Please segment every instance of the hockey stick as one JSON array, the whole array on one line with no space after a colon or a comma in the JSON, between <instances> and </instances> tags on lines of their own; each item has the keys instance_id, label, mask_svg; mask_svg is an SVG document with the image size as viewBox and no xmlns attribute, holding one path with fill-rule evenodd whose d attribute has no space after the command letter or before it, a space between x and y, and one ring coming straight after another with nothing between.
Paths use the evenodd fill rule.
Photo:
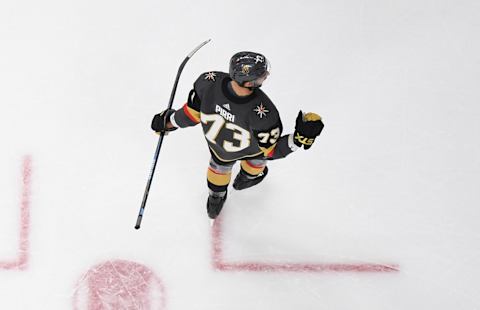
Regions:
<instances>
[{"instance_id":1,"label":"hockey stick","mask_svg":"<svg viewBox=\"0 0 480 310\"><path fill-rule=\"evenodd\" d=\"M142 203L139 211L135 227L135 229L139 229L142 221L143 215L150 189L153 177L157 163L165 132L162 132L159 137L159 138L154 156L153 162L143 197ZM176 91L180 76L182 72L184 67L188 61L198 50L212 40L210 39L203 42L198 46L190 53L186 57L181 64L178 70L174 85L171 94L169 102L168 109L171 109Z\"/></svg>"}]
</instances>

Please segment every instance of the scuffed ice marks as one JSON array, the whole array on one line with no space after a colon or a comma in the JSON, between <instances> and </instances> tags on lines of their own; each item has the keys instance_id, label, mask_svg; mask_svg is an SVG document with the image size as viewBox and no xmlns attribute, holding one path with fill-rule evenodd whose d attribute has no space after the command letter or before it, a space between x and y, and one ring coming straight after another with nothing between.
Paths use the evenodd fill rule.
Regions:
<instances>
[{"instance_id":1,"label":"scuffed ice marks","mask_svg":"<svg viewBox=\"0 0 480 310\"><path fill-rule=\"evenodd\" d=\"M74 298L74 309L82 310L86 309L90 310L131 309L165 309L165 295L164 288L159 278L148 268L138 263L122 260L110 260L94 266L86 273L78 283Z\"/></svg>"}]
</instances>

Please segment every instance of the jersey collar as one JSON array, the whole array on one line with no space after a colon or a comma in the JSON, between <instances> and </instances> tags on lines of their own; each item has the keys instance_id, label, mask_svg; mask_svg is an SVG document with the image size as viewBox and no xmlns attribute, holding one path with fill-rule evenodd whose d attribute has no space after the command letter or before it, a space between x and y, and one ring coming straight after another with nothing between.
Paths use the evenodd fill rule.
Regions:
<instances>
[{"instance_id":1,"label":"jersey collar","mask_svg":"<svg viewBox=\"0 0 480 310\"><path fill-rule=\"evenodd\" d=\"M231 80L231 78L227 76L222 81L222 92L226 98L235 103L242 104L247 103L255 99L257 95L256 94L256 89L251 95L247 96L239 96L235 95L228 85Z\"/></svg>"}]
</instances>

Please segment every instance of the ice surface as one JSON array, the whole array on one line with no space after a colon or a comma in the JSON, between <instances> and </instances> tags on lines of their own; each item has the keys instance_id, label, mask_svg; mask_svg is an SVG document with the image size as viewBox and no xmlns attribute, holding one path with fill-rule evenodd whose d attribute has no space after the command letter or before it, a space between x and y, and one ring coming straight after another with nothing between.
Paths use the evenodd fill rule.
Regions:
<instances>
[{"instance_id":1,"label":"ice surface","mask_svg":"<svg viewBox=\"0 0 480 310\"><path fill-rule=\"evenodd\" d=\"M480 93L478 85L480 70L480 5L475 1L296 1L288 3L270 0L257 2L211 1L27 1L1 1L0 7L0 309L166 309L170 310L311 309L479 309L480 243L479 181L480 167ZM133 230L157 140L149 128L151 117L166 107L177 68L185 56L197 45L210 37L213 41L199 51L185 67L173 106L180 107L198 74L211 70L226 70L230 56L241 49L263 52L272 64L272 73L263 87L281 113L285 133L292 132L298 109L321 113L327 127L310 151L300 150L285 159L269 163L269 176L257 187L239 192L231 190L217 230L211 227L204 207L207 193L205 178L209 155L200 127L178 130L165 138L141 230ZM396 272L362 272L344 267L325 271L307 266L373 266L396 266ZM28 187L28 222L22 216L25 155L31 158L31 177ZM21 240L28 241L27 255L22 256ZM21 235L21 223L29 225Z\"/></svg>"}]
</instances>

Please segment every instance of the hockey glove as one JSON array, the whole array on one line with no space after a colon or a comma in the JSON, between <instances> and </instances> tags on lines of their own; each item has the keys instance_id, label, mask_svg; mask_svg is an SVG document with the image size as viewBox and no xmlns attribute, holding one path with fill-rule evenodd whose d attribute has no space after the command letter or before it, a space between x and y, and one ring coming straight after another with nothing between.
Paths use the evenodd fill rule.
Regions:
<instances>
[{"instance_id":1,"label":"hockey glove","mask_svg":"<svg viewBox=\"0 0 480 310\"><path fill-rule=\"evenodd\" d=\"M324 126L320 116L314 113L308 113L304 114L300 110L296 120L294 136L294 143L299 147L303 146L305 150L309 149L314 142L316 137L319 136Z\"/></svg>"},{"instance_id":2,"label":"hockey glove","mask_svg":"<svg viewBox=\"0 0 480 310\"><path fill-rule=\"evenodd\" d=\"M155 115L152 121L151 126L152 130L153 130L158 133L159 132L166 132L175 130L177 128L173 126L170 122L170 118L173 113L175 113L175 109L167 109L158 114Z\"/></svg>"}]
</instances>

